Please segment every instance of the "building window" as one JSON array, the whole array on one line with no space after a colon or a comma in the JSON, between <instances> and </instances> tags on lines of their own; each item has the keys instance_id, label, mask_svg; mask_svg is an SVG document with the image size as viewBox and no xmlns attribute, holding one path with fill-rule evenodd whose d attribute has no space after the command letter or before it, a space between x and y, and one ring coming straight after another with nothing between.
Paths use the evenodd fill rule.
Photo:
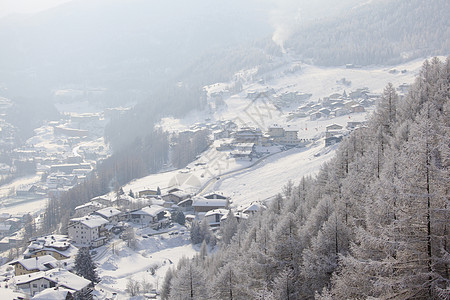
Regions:
<instances>
[{"instance_id":1,"label":"building window","mask_svg":"<svg viewBox=\"0 0 450 300\"><path fill-rule=\"evenodd\" d=\"M33 284L33 288L37 288L37 284Z\"/></svg>"}]
</instances>

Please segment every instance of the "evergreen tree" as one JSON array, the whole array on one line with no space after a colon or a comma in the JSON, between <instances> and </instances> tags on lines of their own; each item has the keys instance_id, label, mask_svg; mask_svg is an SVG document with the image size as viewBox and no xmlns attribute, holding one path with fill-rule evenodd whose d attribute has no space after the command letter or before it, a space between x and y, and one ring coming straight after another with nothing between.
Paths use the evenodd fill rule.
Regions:
<instances>
[{"instance_id":1,"label":"evergreen tree","mask_svg":"<svg viewBox=\"0 0 450 300\"><path fill-rule=\"evenodd\" d=\"M448 235L448 221L450 214L448 207L449 192L448 188L449 168L448 142L444 142L449 135L448 102L449 78L444 65L433 59L431 64L425 61L420 77L416 81L406 99L399 104L400 109L397 120L389 127L397 129L392 140L391 147L386 150L384 161L381 165L380 178L371 183L372 195L366 198L365 226L358 228L355 242L352 247L351 255L341 258L341 266L333 278L333 287L330 294L337 298L366 298L370 297L404 299L440 299L448 297L449 276Z\"/></svg>"},{"instance_id":2,"label":"evergreen tree","mask_svg":"<svg viewBox=\"0 0 450 300\"><path fill-rule=\"evenodd\" d=\"M184 226L185 224L185 216L183 212L178 210L175 210L172 214L171 216L173 221L179 224Z\"/></svg>"},{"instance_id":3,"label":"evergreen tree","mask_svg":"<svg viewBox=\"0 0 450 300\"><path fill-rule=\"evenodd\" d=\"M93 261L88 248L80 248L77 255L75 259L75 270L76 274L90 280L93 285L96 283L100 282L100 278L99 278L96 270L97 266L96 265Z\"/></svg>"},{"instance_id":4,"label":"evergreen tree","mask_svg":"<svg viewBox=\"0 0 450 300\"><path fill-rule=\"evenodd\" d=\"M205 239L202 243L201 247L200 248L199 256L202 260L206 259L206 258L208 255L208 249Z\"/></svg>"},{"instance_id":5,"label":"evergreen tree","mask_svg":"<svg viewBox=\"0 0 450 300\"><path fill-rule=\"evenodd\" d=\"M285 268L275 279L269 297L276 299L291 300L303 298L304 297L300 296L293 272L290 268Z\"/></svg>"},{"instance_id":6,"label":"evergreen tree","mask_svg":"<svg viewBox=\"0 0 450 300\"><path fill-rule=\"evenodd\" d=\"M222 300L243 299L245 297L240 288L238 282L238 278L235 273L234 268L232 263L228 263L227 265L223 266L220 270L219 274L215 276L213 281L211 284L211 298L215 299Z\"/></svg>"},{"instance_id":7,"label":"evergreen tree","mask_svg":"<svg viewBox=\"0 0 450 300\"><path fill-rule=\"evenodd\" d=\"M161 298L162 300L166 300L170 299L170 296L171 282L173 278L173 272L172 268L169 268L166 273L164 279L161 290Z\"/></svg>"},{"instance_id":8,"label":"evergreen tree","mask_svg":"<svg viewBox=\"0 0 450 300\"><path fill-rule=\"evenodd\" d=\"M222 241L225 245L230 244L231 240L236 233L237 231L238 225L237 218L236 218L231 210L229 210L227 217L224 223L221 227Z\"/></svg>"},{"instance_id":9,"label":"evergreen tree","mask_svg":"<svg viewBox=\"0 0 450 300\"><path fill-rule=\"evenodd\" d=\"M190 231L190 237L192 244L198 244L202 242L203 240L203 236L201 235L200 228L200 223L199 225L198 221L194 221L191 226Z\"/></svg>"},{"instance_id":10,"label":"evergreen tree","mask_svg":"<svg viewBox=\"0 0 450 300\"><path fill-rule=\"evenodd\" d=\"M206 288L204 282L205 279L200 269L191 263L188 263L188 265L183 267L177 272L176 276L172 279L172 283L170 291L170 299L179 300L208 299L206 292Z\"/></svg>"},{"instance_id":11,"label":"evergreen tree","mask_svg":"<svg viewBox=\"0 0 450 300\"><path fill-rule=\"evenodd\" d=\"M233 238L225 238L225 226L222 231L224 246L205 259L186 260L180 268L184 270L184 279L188 267L202 268L204 277L212 278L208 297L216 299L308 299L313 297L326 299L448 299L450 254L448 248L449 193L448 182L450 175L449 118L450 58L444 64L435 59L424 64L421 74L405 99L399 100L392 85L386 87L376 113L370 120L368 127L357 129L341 143L335 158L323 165L315 178L303 178L297 187L291 183L269 204L268 209L252 217L238 229ZM207 223L194 224L191 237L198 236L199 242L205 240L209 230Z\"/></svg>"}]
</instances>

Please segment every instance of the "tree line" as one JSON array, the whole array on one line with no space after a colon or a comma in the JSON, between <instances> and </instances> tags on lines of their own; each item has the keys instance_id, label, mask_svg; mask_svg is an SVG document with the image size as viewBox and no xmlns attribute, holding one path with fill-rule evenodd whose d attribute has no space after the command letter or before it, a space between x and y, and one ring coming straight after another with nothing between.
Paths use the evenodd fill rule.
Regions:
<instances>
[{"instance_id":1,"label":"tree line","mask_svg":"<svg viewBox=\"0 0 450 300\"><path fill-rule=\"evenodd\" d=\"M406 97L400 99L392 85L387 86L367 127L357 129L341 143L334 158L323 166L316 177L302 177L298 183L290 181L276 198L270 202L267 209L235 227L230 238L230 229L224 229L218 236L218 250L211 254L198 255L192 259L182 259L177 267L168 271L163 285L162 299L365 299L370 298L393 299L446 299L450 298L449 257L448 242L450 155L448 140L450 129L449 110L450 56L444 63L435 58L425 62L419 75Z\"/></svg>"},{"instance_id":2,"label":"tree line","mask_svg":"<svg viewBox=\"0 0 450 300\"><path fill-rule=\"evenodd\" d=\"M377 64L392 64L422 57L449 53L450 47L448 40L439 37L449 36L448 15L450 8L449 2L444 0L434 0L425 2L418 0L403 0L399 1L379 1L370 3L351 10L347 13L333 19L316 23L302 28L298 28L297 32L287 41L285 46L300 55L305 60L310 60L315 64L332 66L348 64L364 65Z\"/></svg>"}]
</instances>

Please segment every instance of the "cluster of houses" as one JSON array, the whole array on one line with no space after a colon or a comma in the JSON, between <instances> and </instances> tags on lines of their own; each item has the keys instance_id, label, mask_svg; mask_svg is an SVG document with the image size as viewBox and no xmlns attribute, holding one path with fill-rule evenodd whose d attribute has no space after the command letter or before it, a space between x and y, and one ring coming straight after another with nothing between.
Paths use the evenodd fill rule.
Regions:
<instances>
[{"instance_id":1,"label":"cluster of houses","mask_svg":"<svg viewBox=\"0 0 450 300\"><path fill-rule=\"evenodd\" d=\"M5 251L12 248L16 247L22 240L22 236L18 234L18 231L24 227L31 217L31 215L27 214L20 214L0 213L0 251Z\"/></svg>"},{"instance_id":2,"label":"cluster of houses","mask_svg":"<svg viewBox=\"0 0 450 300\"><path fill-rule=\"evenodd\" d=\"M76 217L69 220L68 227L68 235L75 246L95 248L104 245L113 235L121 232L128 226L133 224L143 227L147 227L157 230L169 226L171 221L171 213L175 211L182 211L187 221L200 220L206 218L211 226L217 226L225 219L229 211L230 199L222 194L217 192L201 196L195 196L177 188L172 188L162 195L158 195L156 190L144 190L136 193L143 197L135 199L128 195L114 196L109 197L105 196L94 198L89 202L76 208ZM245 207L235 213L240 218L247 218L249 213L253 213L256 206L249 208ZM141 204L138 208L132 209L125 205L127 201L137 201Z\"/></svg>"},{"instance_id":3,"label":"cluster of houses","mask_svg":"<svg viewBox=\"0 0 450 300\"><path fill-rule=\"evenodd\" d=\"M325 147L327 147L337 143L341 142L344 136L348 134L349 132L354 130L358 128L366 126L366 121L361 122L357 121L350 121L352 122L347 122L347 125L345 129L342 125L337 124L333 124L326 126L325 139Z\"/></svg>"},{"instance_id":4,"label":"cluster of houses","mask_svg":"<svg viewBox=\"0 0 450 300\"><path fill-rule=\"evenodd\" d=\"M69 189L84 179L87 174L93 169L96 161L106 158L109 154L109 150L103 145L80 145L80 143L93 140L103 136L104 127L106 123L102 114L95 113L87 114L73 114L64 116L61 120L48 122L40 128L36 129L36 136L29 139L24 146L16 148L8 147L12 151L8 154L12 161L11 165L3 165L1 171L6 175L13 175L18 172L23 173L30 173L41 172L45 175L42 181L33 185L21 187L16 196L21 197L43 196L40 194L55 194ZM58 152L48 151L50 143ZM0 131L0 144L2 141L3 125ZM2 98L0 98L0 112L2 104ZM48 145L44 145L43 140L47 141ZM13 138L10 133L8 138Z\"/></svg>"},{"instance_id":5,"label":"cluster of houses","mask_svg":"<svg viewBox=\"0 0 450 300\"><path fill-rule=\"evenodd\" d=\"M188 221L201 220L205 219L210 226L214 228L220 226L227 218L231 210L230 207L231 199L219 192L213 192L205 195L198 195L190 197L187 197L176 204L177 208L178 209L184 212ZM243 219L247 219L249 215L254 213L261 209L265 209L264 205L257 202L247 206L240 207L234 211L234 215L238 220Z\"/></svg>"},{"instance_id":6,"label":"cluster of houses","mask_svg":"<svg viewBox=\"0 0 450 300\"><path fill-rule=\"evenodd\" d=\"M368 107L373 106L376 100L380 98L379 94L370 93L367 88L354 90L348 94L344 91L343 94L336 93L324 98L318 102L309 102L298 107L295 111L290 113L288 119L301 118L308 118L312 121L329 118L343 116L352 113L356 113L365 112Z\"/></svg>"},{"instance_id":7,"label":"cluster of houses","mask_svg":"<svg viewBox=\"0 0 450 300\"><path fill-rule=\"evenodd\" d=\"M276 94L276 92L273 88L263 92L253 91L249 91L246 97L252 100L257 100L261 97L263 101L268 101L272 104L278 107L288 106L308 100L312 95L312 94L295 91L296 92L285 92L281 94Z\"/></svg>"},{"instance_id":8,"label":"cluster of houses","mask_svg":"<svg viewBox=\"0 0 450 300\"><path fill-rule=\"evenodd\" d=\"M92 299L93 284L90 281L73 273L75 258L79 250L73 245L68 237L64 235L48 235L32 238L22 258L14 260L8 264L14 268L14 276L9 282L17 292L24 294L23 300L32 297L36 299Z\"/></svg>"},{"instance_id":9,"label":"cluster of houses","mask_svg":"<svg viewBox=\"0 0 450 300\"><path fill-rule=\"evenodd\" d=\"M187 221L204 220L213 228L220 227L230 214L230 199L219 192L210 193L202 196L194 196L177 188L173 188L161 195L160 190L143 190L136 193L140 198L134 198L129 195L117 195L96 197L87 203L76 208L76 216L68 221L68 235L49 235L32 238L22 257L8 263L13 267L14 276L8 283L15 291L24 294L23 298L44 299L71 299L75 298L88 299L92 298L93 285L87 280L73 273L74 261L80 247L94 248L105 244L112 235L122 232L125 227L134 224L142 227L147 226L157 229L169 225L171 212L176 210L184 213ZM247 218L252 214L266 207L262 203L255 202L249 205L241 207L233 212L238 221ZM133 202L139 202L142 207L131 209L129 204Z\"/></svg>"},{"instance_id":10,"label":"cluster of houses","mask_svg":"<svg viewBox=\"0 0 450 300\"><path fill-rule=\"evenodd\" d=\"M68 225L68 235L75 245L82 247L89 247L94 248L104 245L113 235L121 232L126 228L129 223L140 225L142 227L150 227L156 230L168 226L170 222L170 211L172 211L175 203L189 195L177 189L172 189L167 194L160 196L160 191L147 189L137 192L138 197L136 198L126 194L116 195L118 194L107 195L93 198L88 202L75 208L75 218L70 219Z\"/></svg>"},{"instance_id":11,"label":"cluster of houses","mask_svg":"<svg viewBox=\"0 0 450 300\"><path fill-rule=\"evenodd\" d=\"M252 160L252 158L258 157L264 153L258 153L256 146L268 147L276 145L291 146L304 146L310 141L306 139L300 139L298 136L298 129L290 126L283 127L277 124L274 124L269 127L267 132L263 132L261 129L252 127L246 127L240 128L232 133L231 134L232 139L221 144L215 148L219 151L230 151L230 156L239 159L247 159Z\"/></svg>"}]
</instances>

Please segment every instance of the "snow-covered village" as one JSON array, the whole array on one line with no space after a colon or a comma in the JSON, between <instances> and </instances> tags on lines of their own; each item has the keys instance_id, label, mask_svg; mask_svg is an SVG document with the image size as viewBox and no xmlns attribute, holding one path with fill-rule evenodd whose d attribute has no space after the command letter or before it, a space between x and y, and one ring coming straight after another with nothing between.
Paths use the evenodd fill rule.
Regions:
<instances>
[{"instance_id":1,"label":"snow-covered village","mask_svg":"<svg viewBox=\"0 0 450 300\"><path fill-rule=\"evenodd\" d=\"M450 299L448 232L449 220L449 118L450 90L448 32L449 2L434 0L426 4L415 0L362 1L350 0L338 4L328 0L309 5L304 1L270 1L258 4L249 0L211 5L203 1L118 1L53 0L44 5L21 0L23 6L0 2L0 36L6 43L0 54L10 60L0 64L0 299L323 299ZM113 22L122 18L124 26Z\"/></svg>"}]
</instances>

